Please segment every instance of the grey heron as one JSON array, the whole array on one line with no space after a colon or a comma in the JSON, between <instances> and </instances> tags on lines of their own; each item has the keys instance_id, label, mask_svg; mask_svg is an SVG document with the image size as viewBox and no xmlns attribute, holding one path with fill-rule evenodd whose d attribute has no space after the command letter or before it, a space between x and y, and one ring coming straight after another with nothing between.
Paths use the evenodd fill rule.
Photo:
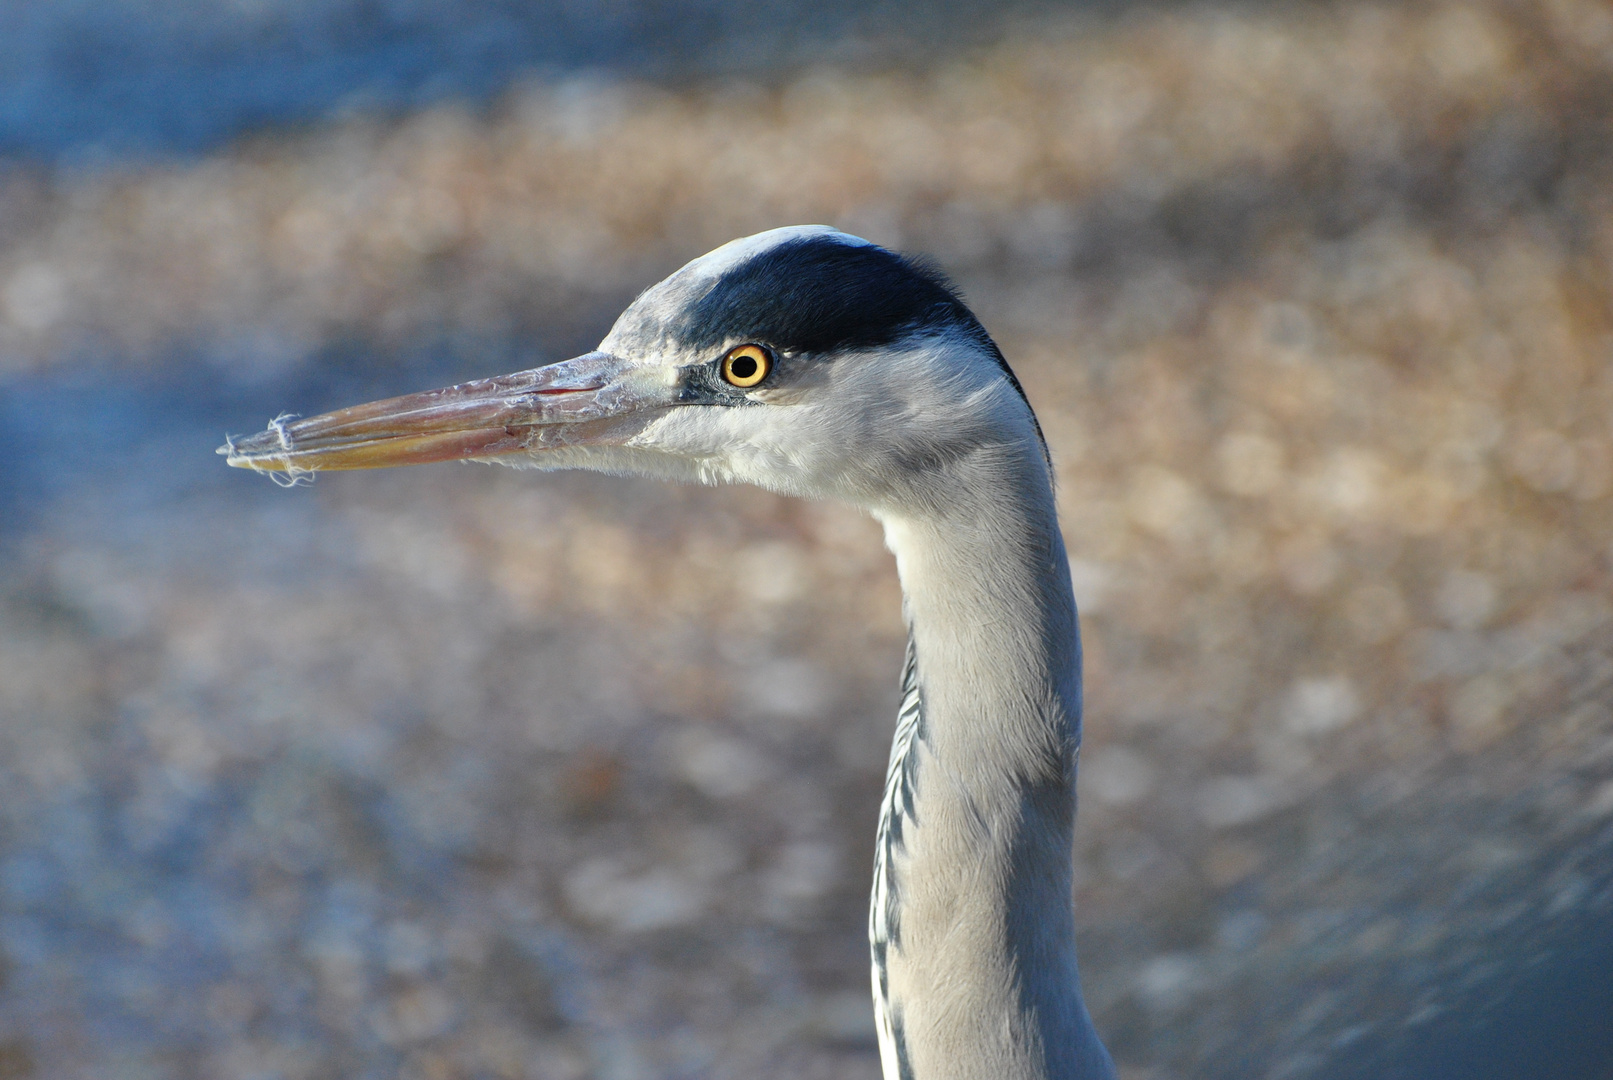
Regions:
<instances>
[{"instance_id":1,"label":"grey heron","mask_svg":"<svg viewBox=\"0 0 1613 1080\"><path fill-rule=\"evenodd\" d=\"M775 229L719 247L645 291L623 312L596 351L548 366L288 421L221 448L231 465L288 474L458 460L753 485L796 496L843 500L873 513L897 562L909 635L897 722L879 819L869 928L875 1016L885 1080L1038 1080L1113 1077L1113 1066L1090 1020L1078 982L1072 892L1074 785L1081 731L1081 661L1077 617L1043 435L1024 392L992 339L945 278L927 266L826 226Z\"/></svg>"}]
</instances>

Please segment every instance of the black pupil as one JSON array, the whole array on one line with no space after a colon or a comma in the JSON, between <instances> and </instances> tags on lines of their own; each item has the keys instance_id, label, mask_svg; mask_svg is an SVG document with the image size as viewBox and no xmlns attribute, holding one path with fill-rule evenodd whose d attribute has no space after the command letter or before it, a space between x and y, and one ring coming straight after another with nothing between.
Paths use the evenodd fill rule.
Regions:
<instances>
[{"instance_id":1,"label":"black pupil","mask_svg":"<svg viewBox=\"0 0 1613 1080\"><path fill-rule=\"evenodd\" d=\"M759 368L757 362L752 356L743 355L733 359L731 363L731 371L734 377L741 380L747 380L753 377Z\"/></svg>"}]
</instances>

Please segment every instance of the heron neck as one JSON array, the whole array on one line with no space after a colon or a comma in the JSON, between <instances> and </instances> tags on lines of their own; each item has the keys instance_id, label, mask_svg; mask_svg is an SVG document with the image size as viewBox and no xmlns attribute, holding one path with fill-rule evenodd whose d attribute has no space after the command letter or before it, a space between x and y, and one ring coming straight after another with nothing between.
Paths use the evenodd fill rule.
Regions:
<instances>
[{"instance_id":1,"label":"heron neck","mask_svg":"<svg viewBox=\"0 0 1613 1080\"><path fill-rule=\"evenodd\" d=\"M889 1031L885 1064L888 1080L1040 1080L1113 1075L1081 999L1076 969L1071 891L1075 761L1080 735L1080 645L1067 561L1045 468L1039 456L993 472L988 484L961 479L941 510L881 515L902 581L921 716L909 740L893 749L892 773L905 789L887 793L881 830L884 877L877 884L874 924L876 996L885 996ZM886 907L889 941L879 943L880 902Z\"/></svg>"}]
</instances>

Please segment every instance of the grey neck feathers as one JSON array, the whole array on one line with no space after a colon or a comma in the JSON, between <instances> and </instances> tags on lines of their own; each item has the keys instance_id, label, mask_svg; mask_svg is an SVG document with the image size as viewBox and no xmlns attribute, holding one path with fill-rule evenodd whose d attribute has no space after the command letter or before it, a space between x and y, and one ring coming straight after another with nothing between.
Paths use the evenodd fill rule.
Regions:
<instances>
[{"instance_id":1,"label":"grey neck feathers","mask_svg":"<svg viewBox=\"0 0 1613 1080\"><path fill-rule=\"evenodd\" d=\"M998 459L960 462L944 506L880 514L901 575L910 637L903 703L882 812L870 928L876 1005L886 1080L1083 1080L1113 1077L1112 1067L1084 1008L1077 977L1071 892L1075 767L1080 735L1080 645L1067 563L1045 465L1038 454L998 449Z\"/></svg>"}]
</instances>

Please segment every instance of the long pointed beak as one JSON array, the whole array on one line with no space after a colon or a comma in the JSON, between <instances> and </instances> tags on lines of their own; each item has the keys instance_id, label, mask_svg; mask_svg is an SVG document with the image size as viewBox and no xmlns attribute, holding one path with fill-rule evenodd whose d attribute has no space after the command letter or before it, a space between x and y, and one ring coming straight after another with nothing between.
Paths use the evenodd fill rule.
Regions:
<instances>
[{"instance_id":1,"label":"long pointed beak","mask_svg":"<svg viewBox=\"0 0 1613 1080\"><path fill-rule=\"evenodd\" d=\"M218 450L230 466L294 474L316 471L368 469L454 460L482 459L549 448L611 441L617 418L673 403L672 387L608 353L593 352L558 364L346 408L307 419L276 419L265 432L229 442Z\"/></svg>"}]
</instances>

